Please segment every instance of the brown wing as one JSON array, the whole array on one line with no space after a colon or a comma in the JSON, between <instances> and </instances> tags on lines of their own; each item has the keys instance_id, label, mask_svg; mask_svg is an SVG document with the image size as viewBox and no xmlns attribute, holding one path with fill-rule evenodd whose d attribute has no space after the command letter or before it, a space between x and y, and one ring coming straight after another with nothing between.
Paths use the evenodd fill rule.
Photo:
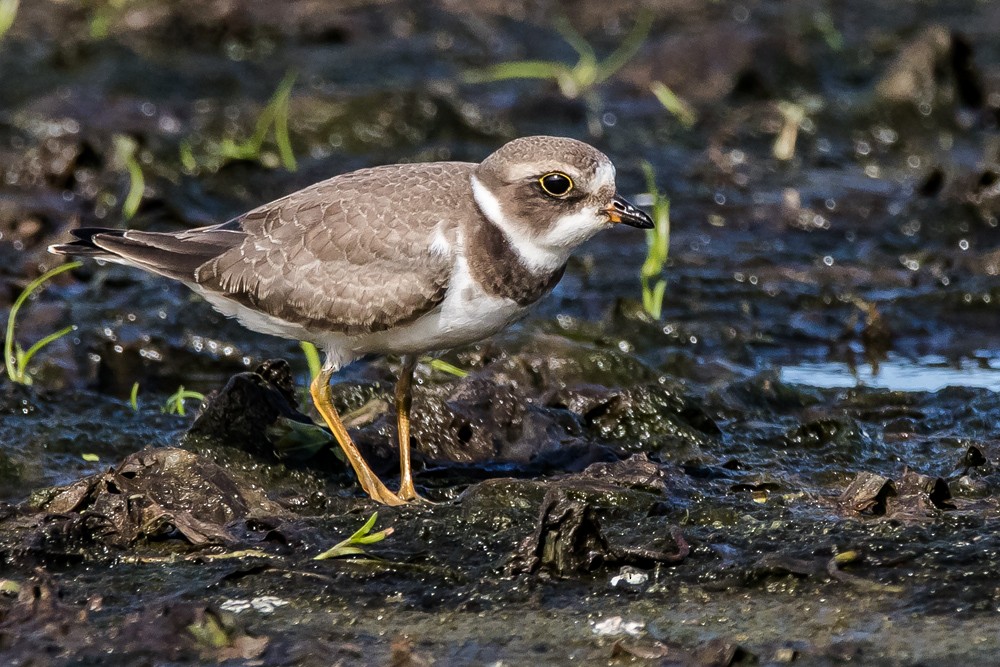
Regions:
<instances>
[{"instance_id":1,"label":"brown wing","mask_svg":"<svg viewBox=\"0 0 1000 667\"><path fill-rule=\"evenodd\" d=\"M456 220L472 206L468 183L474 165L466 163L383 166L335 177L250 212L224 226L210 228L216 233L235 224L243 234L240 242L197 267L194 281L207 289L287 321L315 329L353 334L378 331L413 320L435 307L445 297L454 257L443 247L455 244ZM431 248L437 234L448 243Z\"/></svg>"}]
</instances>

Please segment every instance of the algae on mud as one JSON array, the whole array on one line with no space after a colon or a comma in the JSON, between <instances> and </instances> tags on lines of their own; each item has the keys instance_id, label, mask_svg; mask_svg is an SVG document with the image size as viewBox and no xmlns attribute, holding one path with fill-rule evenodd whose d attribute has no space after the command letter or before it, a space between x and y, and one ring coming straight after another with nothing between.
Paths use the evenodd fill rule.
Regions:
<instances>
[{"instance_id":1,"label":"algae on mud","mask_svg":"<svg viewBox=\"0 0 1000 667\"><path fill-rule=\"evenodd\" d=\"M938 359L963 383L963 367L995 367L1000 196L998 8L992 3L651 3L651 34L635 58L595 89L603 101L601 149L615 158L625 193L641 191L643 159L671 198L673 225L662 323L643 314L636 275L645 253L641 238L588 245L551 298L515 331L447 356L468 378L421 372L415 398L424 416L414 427L424 489L439 505L380 513L393 536L368 548L370 560L310 560L351 533L370 515L321 431L311 430L296 404L307 369L296 346L250 335L178 289L118 268L84 267L34 301L20 324L26 341L73 323L79 330L47 349L34 387L0 386L0 578L17 583L19 596L0 592L0 653L7 662L67 664L98 660L138 663L258 660L263 664L430 662L437 664L643 661L703 664L763 662L900 664L989 661L998 651L998 404L994 390L811 386L813 378L780 369L834 363L847 374L888 352L889 361ZM75 224L118 224L130 183L114 162L114 136L133 136L146 183L133 223L157 230L214 223L333 173L400 159L478 159L509 137L537 133L588 136L588 108L543 82L461 83L463 71L524 59L571 62L573 55L539 6L515 2L477 8L440 3L289 3L281 14L251 4L142 2L84 9L53 2L24 3L0 45L0 277L0 309L53 261L43 250ZM288 69L300 72L288 105L295 174L250 160L190 171L180 158L183 141L200 150L221 137L246 137ZM391 359L349 368L335 390L339 409L358 410L354 433L368 454L392 470ZM635 21L633 3L579 2L568 20L601 53L611 53ZM217 396L197 418L161 414L157 405L180 385ZM660 81L699 112L690 129L666 113L649 90ZM788 126L787 101L804 110L786 160L774 159L774 141ZM189 462L191 473L165 485L159 456ZM288 378L258 371L262 360L288 358ZM645 583L622 584L622 566L641 570ZM136 380L143 386L137 413L125 401ZM233 602L271 598L289 604L246 606ZM661 553L659 562L615 555Z\"/></svg>"}]
</instances>

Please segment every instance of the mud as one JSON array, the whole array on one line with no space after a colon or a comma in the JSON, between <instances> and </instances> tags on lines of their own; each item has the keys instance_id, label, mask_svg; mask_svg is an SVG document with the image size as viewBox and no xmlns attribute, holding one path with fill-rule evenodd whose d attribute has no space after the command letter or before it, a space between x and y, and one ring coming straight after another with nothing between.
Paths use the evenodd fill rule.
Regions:
<instances>
[{"instance_id":1,"label":"mud","mask_svg":"<svg viewBox=\"0 0 1000 667\"><path fill-rule=\"evenodd\" d=\"M997 306L1000 295L1000 7L970 0L956 3L640 3L502 3L289 3L278 13L266 2L22 3L0 50L0 316L30 280L61 261L44 250L82 224L174 230L219 221L330 175L370 164L437 159L477 160L513 136L544 132L586 138L615 159L621 193L647 203L644 160L671 201L672 232L662 319L644 313L639 280L646 240L618 229L594 240L572 261L560 286L524 321L496 338L442 355L465 376L418 365L413 428L417 486L434 504L379 509L363 498L308 403L306 361L295 343L250 334L177 285L120 267L86 265L54 280L19 313L15 337L23 347L70 323L76 330L42 350L30 366L31 386L0 379L0 650L4 664L464 665L469 664L991 664L1000 647L1000 461ZM334 398L361 449L392 487L397 461L392 390L398 359L375 359L349 367L335 379ZM604 81L573 98L553 82L533 79L475 82L475 71L525 58L577 64L563 19L593 45L599 62L647 18L652 25L636 55ZM244 150L278 85L289 71L295 76L287 112L293 171L271 126L255 150ZM312 559L355 532L375 510L391 534L351 558ZM131 137L144 182L138 210L127 222L122 209L132 186L122 137ZM692 125L667 111L650 90L667 84L696 114ZM164 412L165 400L181 386L205 394L181 415Z\"/></svg>"}]
</instances>

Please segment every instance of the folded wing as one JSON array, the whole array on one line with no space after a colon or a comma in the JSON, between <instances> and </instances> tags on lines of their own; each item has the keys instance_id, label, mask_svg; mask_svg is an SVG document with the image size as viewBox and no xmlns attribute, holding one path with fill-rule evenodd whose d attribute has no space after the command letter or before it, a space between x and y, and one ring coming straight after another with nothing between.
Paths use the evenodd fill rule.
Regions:
<instances>
[{"instance_id":1,"label":"folded wing","mask_svg":"<svg viewBox=\"0 0 1000 667\"><path fill-rule=\"evenodd\" d=\"M177 280L308 329L355 334L384 330L415 319L437 306L444 298L454 261L458 216L474 214L467 178L473 164L452 163L428 165L393 165L354 172L325 181L261 207L227 223L175 233L163 233L85 228L73 231L76 241L50 248L53 252L88 256L125 263Z\"/></svg>"}]
</instances>

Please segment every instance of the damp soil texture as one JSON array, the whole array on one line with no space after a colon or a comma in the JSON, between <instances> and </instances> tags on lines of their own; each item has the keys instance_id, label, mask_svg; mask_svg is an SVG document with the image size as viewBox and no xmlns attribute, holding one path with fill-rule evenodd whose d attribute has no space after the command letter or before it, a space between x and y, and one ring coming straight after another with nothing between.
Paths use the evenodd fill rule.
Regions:
<instances>
[{"instance_id":1,"label":"damp soil texture","mask_svg":"<svg viewBox=\"0 0 1000 667\"><path fill-rule=\"evenodd\" d=\"M87 264L52 279L18 310L14 335L21 349L66 326L76 327L32 356L24 383L0 379L0 662L6 665L234 665L805 664L993 664L1000 653L1000 136L1000 3L982 1L632 2L287 2L14 0L0 11L0 313L5 319L27 283L65 260L45 252L79 225L175 230L218 222L323 178L364 166L397 161L478 160L512 137L545 133L585 138L613 158L622 195L648 207L670 196L670 252L662 271L649 262L645 303L640 278L648 240L634 230L611 230L584 246L551 296L508 332L418 366L412 431L418 490L435 503L380 509L362 496L307 401L308 366L298 344L249 333L176 284L121 267ZM399 359L356 363L335 378L334 396L357 442L391 486L397 482L392 387ZM314 560L361 529L376 509L368 541Z\"/></svg>"}]
</instances>

